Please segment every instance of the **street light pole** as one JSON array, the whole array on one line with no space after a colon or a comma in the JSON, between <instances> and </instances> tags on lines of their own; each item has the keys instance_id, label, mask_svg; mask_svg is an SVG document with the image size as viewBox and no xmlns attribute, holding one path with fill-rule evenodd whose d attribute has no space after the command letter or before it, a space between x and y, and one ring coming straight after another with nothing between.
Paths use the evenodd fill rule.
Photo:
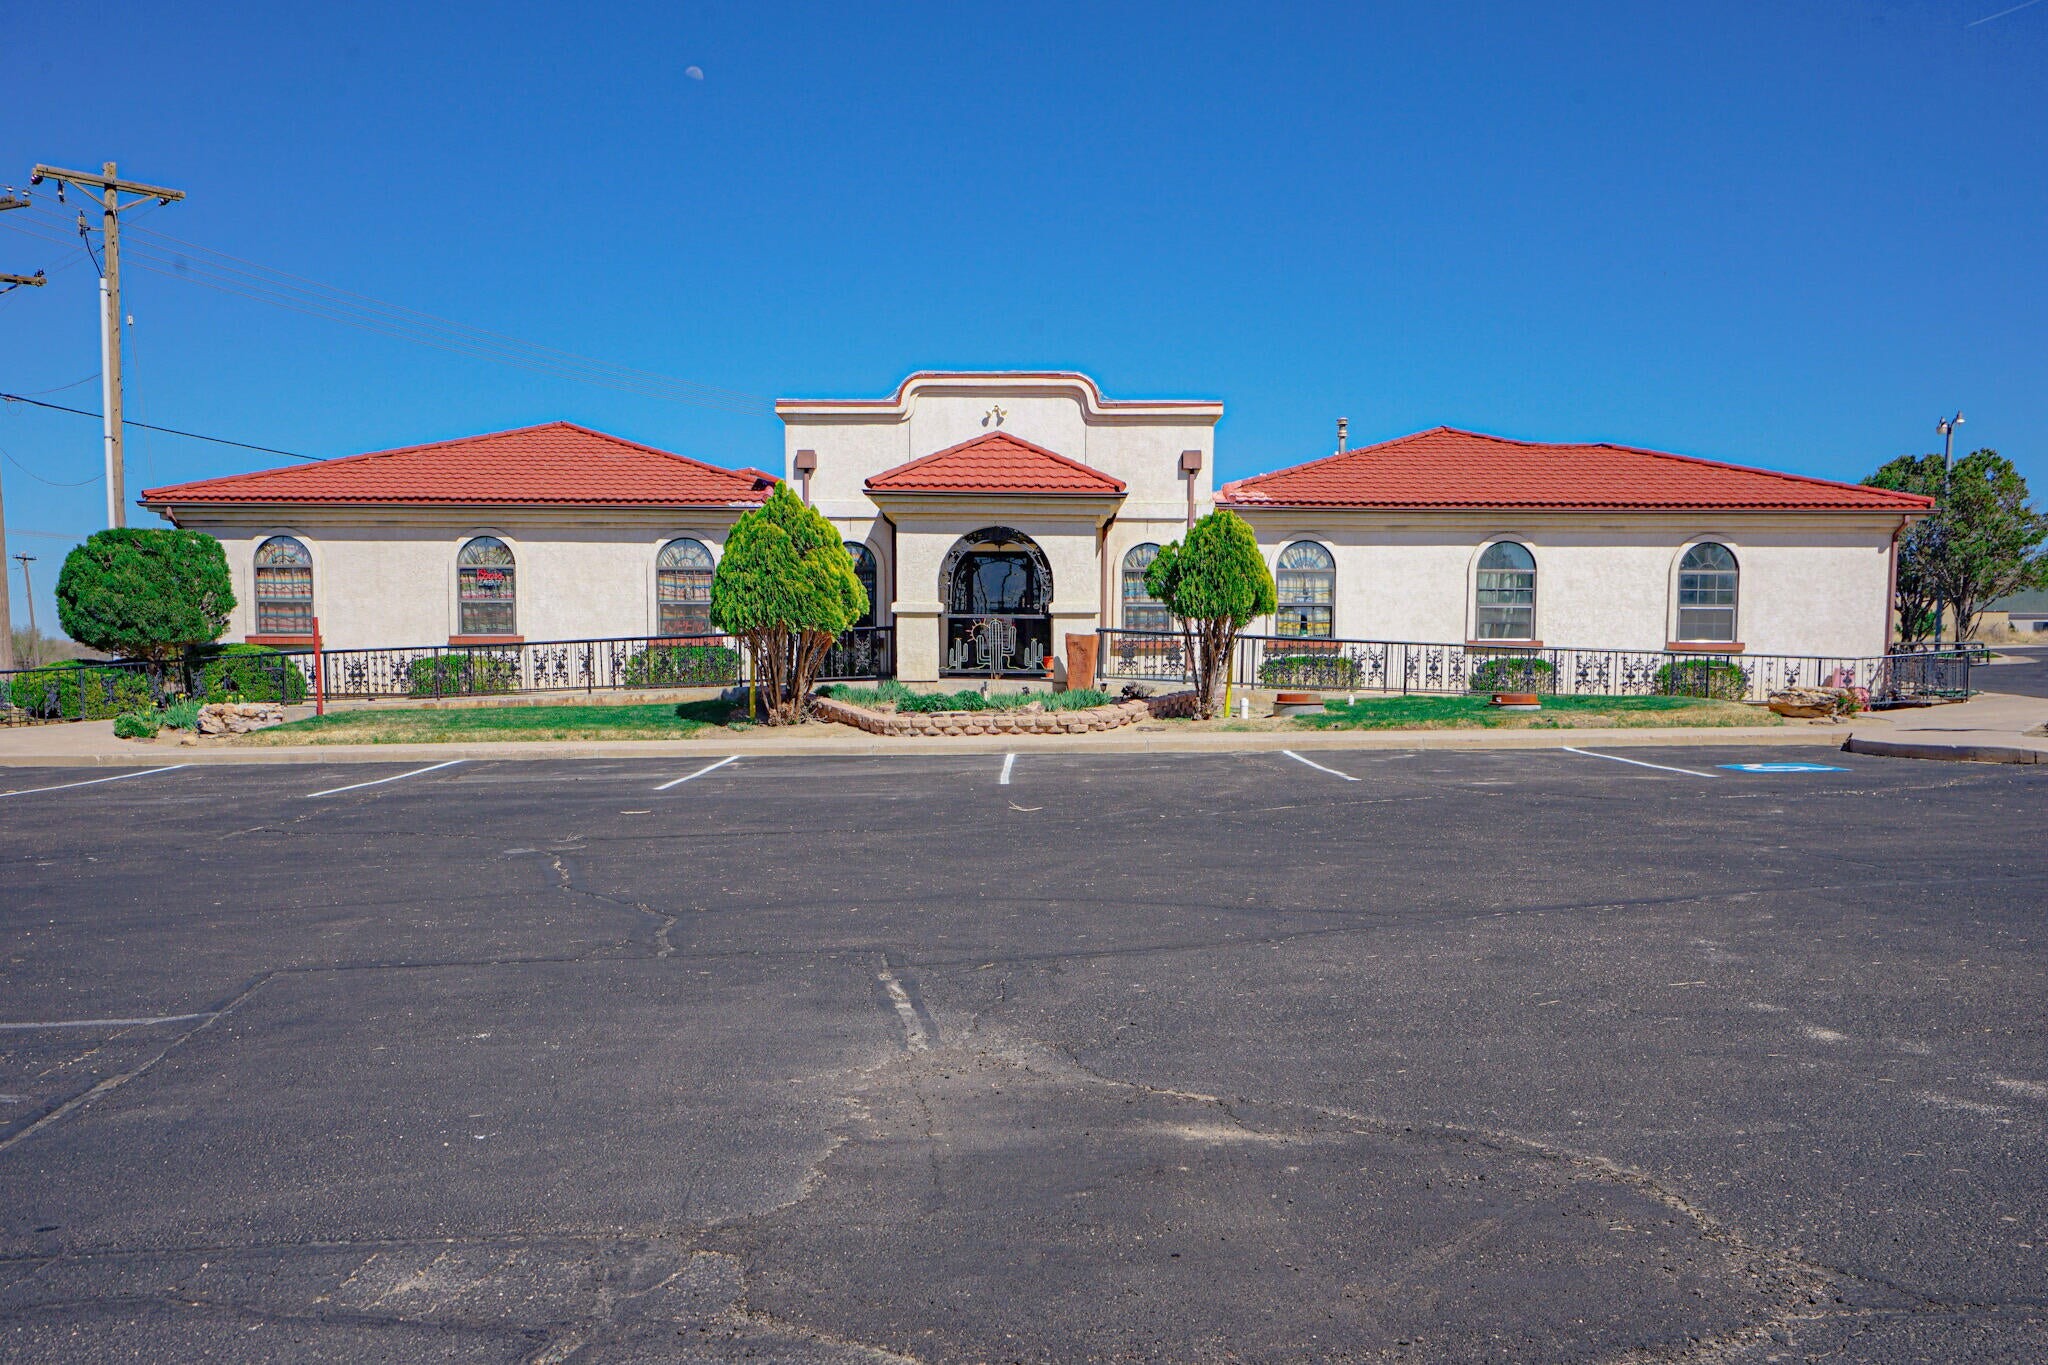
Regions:
<instances>
[{"instance_id":1,"label":"street light pole","mask_svg":"<svg viewBox=\"0 0 2048 1365\"><path fill-rule=\"evenodd\" d=\"M1944 436L1944 476L1942 490L1942 510L1946 511L1948 503L1954 429L1965 421L1963 414L1958 410L1953 417L1940 420L1937 425L1938 433ZM1938 598L1937 602L1934 641L1935 645L1940 645L1945 619L1945 602Z\"/></svg>"}]
</instances>

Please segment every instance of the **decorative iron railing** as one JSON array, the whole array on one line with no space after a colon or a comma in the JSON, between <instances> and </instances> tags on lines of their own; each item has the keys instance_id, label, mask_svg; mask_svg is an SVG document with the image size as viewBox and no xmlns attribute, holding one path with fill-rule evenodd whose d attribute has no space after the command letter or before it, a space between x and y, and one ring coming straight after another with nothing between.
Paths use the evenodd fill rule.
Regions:
<instances>
[{"instance_id":1,"label":"decorative iron railing","mask_svg":"<svg viewBox=\"0 0 2048 1365\"><path fill-rule=\"evenodd\" d=\"M302 702L322 689L328 699L435 698L549 692L728 686L748 681L746 654L730 636L706 636L522 642L517 644L332 650L196 650L187 660L158 666L136 661L62 663L0 674L0 722L105 719L130 710L158 708L177 696ZM820 679L855 680L893 675L893 628L864 627L845 632L828 652Z\"/></svg>"},{"instance_id":2,"label":"decorative iron railing","mask_svg":"<svg viewBox=\"0 0 2048 1365\"><path fill-rule=\"evenodd\" d=\"M1394 693L1529 692L1586 695L1685 695L1756 701L1789 687L1845 686L1868 689L1873 702L1885 704L1969 695L1971 654L1967 651L1897 653L1879 656L1799 656L1498 646L1241 635L1231 660L1233 686ZM1187 640L1179 632L1100 630L1099 675L1104 681L1188 681L1192 676Z\"/></svg>"},{"instance_id":3,"label":"decorative iron railing","mask_svg":"<svg viewBox=\"0 0 2048 1365\"><path fill-rule=\"evenodd\" d=\"M327 696L338 698L478 696L515 693L617 690L735 685L749 680L747 655L733 636L709 636L526 642L519 644L324 651L322 666ZM837 680L887 677L893 670L893 632L891 627L861 627L844 633L828 653L819 677Z\"/></svg>"}]
</instances>

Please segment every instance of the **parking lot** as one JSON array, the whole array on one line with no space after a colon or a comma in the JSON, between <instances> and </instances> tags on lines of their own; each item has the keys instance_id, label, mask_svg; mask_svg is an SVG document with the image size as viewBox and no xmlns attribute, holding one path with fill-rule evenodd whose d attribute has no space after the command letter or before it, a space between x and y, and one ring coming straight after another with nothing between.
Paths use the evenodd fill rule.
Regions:
<instances>
[{"instance_id":1,"label":"parking lot","mask_svg":"<svg viewBox=\"0 0 2048 1365\"><path fill-rule=\"evenodd\" d=\"M1318 751L1289 753L774 758L0 770L0 1356L16 1360L783 1361L1199 1360L2038 1360L2048 1355L2048 1063L2041 837L2048 771L1786 749Z\"/></svg>"}]
</instances>

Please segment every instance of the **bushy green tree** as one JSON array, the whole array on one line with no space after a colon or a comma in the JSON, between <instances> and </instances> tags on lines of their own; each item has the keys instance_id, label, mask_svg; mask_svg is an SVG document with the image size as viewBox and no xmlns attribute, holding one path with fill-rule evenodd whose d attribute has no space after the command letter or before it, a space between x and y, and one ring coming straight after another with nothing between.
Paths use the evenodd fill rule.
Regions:
<instances>
[{"instance_id":1,"label":"bushy green tree","mask_svg":"<svg viewBox=\"0 0 2048 1365\"><path fill-rule=\"evenodd\" d=\"M1275 581L1260 552L1252 528L1234 512L1219 509L1196 521L1183 540L1162 546L1146 573L1147 589L1182 621L1193 666L1200 716L1208 719L1222 711L1235 641L1242 628L1252 620L1275 611L1278 602Z\"/></svg>"},{"instance_id":2,"label":"bushy green tree","mask_svg":"<svg viewBox=\"0 0 2048 1365\"><path fill-rule=\"evenodd\" d=\"M55 588L61 628L74 640L94 650L121 657L145 659L159 665L192 646L214 641L224 632L235 601L227 562L219 541L200 533L164 527L98 531L68 553Z\"/></svg>"},{"instance_id":3,"label":"bushy green tree","mask_svg":"<svg viewBox=\"0 0 2048 1365\"><path fill-rule=\"evenodd\" d=\"M711 620L719 629L738 638L749 653L769 724L790 724L802 721L805 701L828 650L868 610L867 596L837 528L796 496L785 483L779 483L760 508L744 513L734 524L714 574L711 591Z\"/></svg>"},{"instance_id":4,"label":"bushy green tree","mask_svg":"<svg viewBox=\"0 0 2048 1365\"><path fill-rule=\"evenodd\" d=\"M1931 635L1936 603L1948 608L1958 640L1973 634L1988 603L2017 590L2048 584L2048 554L2041 548L2048 539L2048 517L2030 507L2026 482L2011 462L1990 449L1981 449L1957 461L1944 479L1943 460L1938 455L1904 456L1887 463L1865 481L1868 485L1924 494L1938 499L1934 514L1916 523L1900 541L1897 601L1901 638L1910 642Z\"/></svg>"}]
</instances>

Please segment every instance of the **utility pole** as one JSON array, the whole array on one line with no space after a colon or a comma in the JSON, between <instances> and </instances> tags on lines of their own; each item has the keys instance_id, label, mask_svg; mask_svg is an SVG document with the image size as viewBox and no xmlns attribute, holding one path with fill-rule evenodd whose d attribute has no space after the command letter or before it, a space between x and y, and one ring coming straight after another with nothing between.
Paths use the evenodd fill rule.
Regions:
<instances>
[{"instance_id":1,"label":"utility pole","mask_svg":"<svg viewBox=\"0 0 2048 1365\"><path fill-rule=\"evenodd\" d=\"M0 581L0 673L14 668L10 607L5 583ZM44 273L39 270L35 276L0 274L0 284L7 287L0 292L7 292L13 288L23 286L41 287L46 283ZM28 198L16 196L10 189L0 194L0 212L29 206ZM0 569L4 569L6 553L4 525L4 497L0 497Z\"/></svg>"},{"instance_id":2,"label":"utility pole","mask_svg":"<svg viewBox=\"0 0 2048 1365\"><path fill-rule=\"evenodd\" d=\"M1953 417L1940 420L1937 425L1937 431L1944 436L1944 477L1942 489L1942 510L1946 511L1949 497L1952 462L1953 433L1955 428L1964 423L1965 418L1958 410ZM1934 643L1938 646L1941 642L1944 625L1946 603L1937 598Z\"/></svg>"},{"instance_id":3,"label":"utility pole","mask_svg":"<svg viewBox=\"0 0 2048 1365\"><path fill-rule=\"evenodd\" d=\"M114 161L107 161L98 175L39 164L32 169L31 186L49 179L99 193L101 199L104 265L100 290L102 321L102 394L108 523L111 528L125 527L125 505L121 365L121 310L119 257L119 213L151 199L163 205L185 198L181 190L119 180ZM124 194L137 196L124 204L119 197Z\"/></svg>"},{"instance_id":4,"label":"utility pole","mask_svg":"<svg viewBox=\"0 0 2048 1365\"><path fill-rule=\"evenodd\" d=\"M18 553L12 557L21 564L24 578L24 591L28 609L31 648L34 649L39 643L39 633L36 626L29 566L37 557L23 553ZM4 569L4 563L0 563L0 569ZM35 663L42 662L38 658Z\"/></svg>"}]
</instances>

